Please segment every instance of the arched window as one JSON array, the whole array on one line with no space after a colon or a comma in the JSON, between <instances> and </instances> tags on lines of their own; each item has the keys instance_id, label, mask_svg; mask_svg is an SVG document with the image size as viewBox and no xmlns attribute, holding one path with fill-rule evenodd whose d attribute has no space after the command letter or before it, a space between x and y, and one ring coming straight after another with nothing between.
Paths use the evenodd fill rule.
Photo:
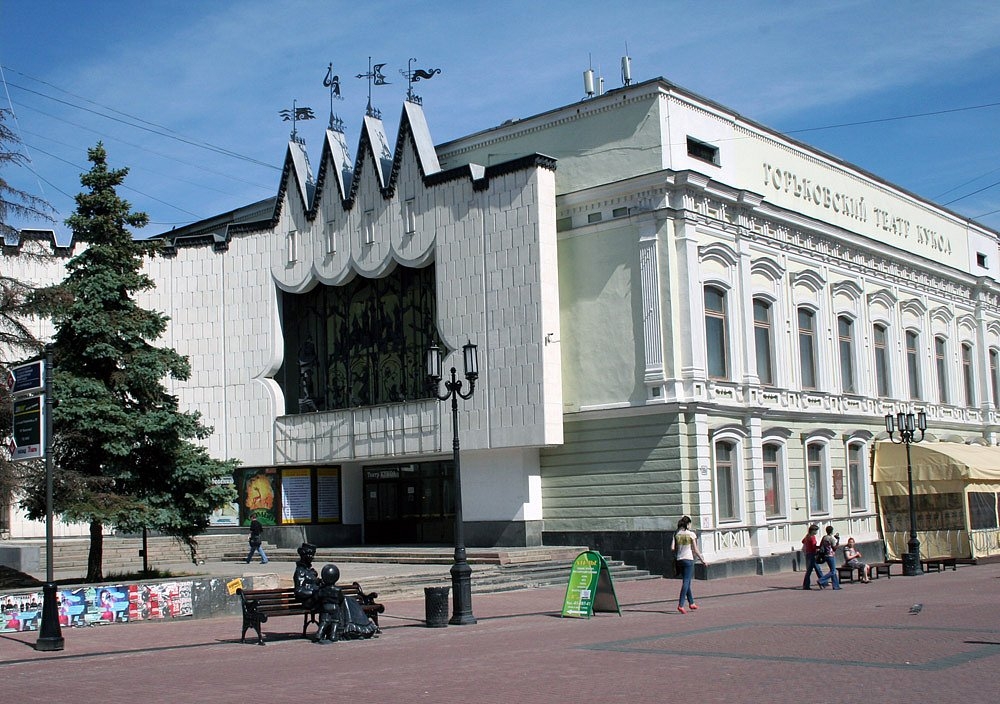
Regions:
<instances>
[{"instance_id":1,"label":"arched window","mask_svg":"<svg viewBox=\"0 0 1000 704\"><path fill-rule=\"evenodd\" d=\"M715 454L715 486L716 494L717 514L719 521L731 521L739 518L737 475L737 443L730 440L719 440L714 444Z\"/></svg>"},{"instance_id":2,"label":"arched window","mask_svg":"<svg viewBox=\"0 0 1000 704\"><path fill-rule=\"evenodd\" d=\"M801 383L803 389L817 389L816 374L816 355L815 312L805 307L798 307L798 331Z\"/></svg>"},{"instance_id":3,"label":"arched window","mask_svg":"<svg viewBox=\"0 0 1000 704\"><path fill-rule=\"evenodd\" d=\"M851 511L862 511L868 508L868 484L866 466L866 455L864 442L851 442L847 447L849 507Z\"/></svg>"},{"instance_id":4,"label":"arched window","mask_svg":"<svg viewBox=\"0 0 1000 704\"><path fill-rule=\"evenodd\" d=\"M991 388L993 405L995 408L1000 406L1000 379L997 378L1000 373L1000 351L992 347L989 351L989 360Z\"/></svg>"},{"instance_id":5,"label":"arched window","mask_svg":"<svg viewBox=\"0 0 1000 704\"><path fill-rule=\"evenodd\" d=\"M765 513L767 519L781 518L785 516L784 479L783 462L783 449L781 444L772 442L766 442L762 445Z\"/></svg>"},{"instance_id":6,"label":"arched window","mask_svg":"<svg viewBox=\"0 0 1000 704\"><path fill-rule=\"evenodd\" d=\"M915 331L909 330L905 334L906 359L910 398L917 399L921 398L920 387L919 339L919 334Z\"/></svg>"},{"instance_id":7,"label":"arched window","mask_svg":"<svg viewBox=\"0 0 1000 704\"><path fill-rule=\"evenodd\" d=\"M704 290L705 324L707 364L708 377L724 379L729 378L729 366L727 348L728 343L726 305L726 293L721 289L714 286L706 286Z\"/></svg>"},{"instance_id":8,"label":"arched window","mask_svg":"<svg viewBox=\"0 0 1000 704\"><path fill-rule=\"evenodd\" d=\"M876 323L873 327L873 340L875 360L876 392L879 397L888 397L890 385L890 371L888 349L888 335L886 326Z\"/></svg>"},{"instance_id":9,"label":"arched window","mask_svg":"<svg viewBox=\"0 0 1000 704\"><path fill-rule=\"evenodd\" d=\"M943 404L948 403L947 382L946 347L946 339L940 336L936 336L934 341L935 345L935 363L937 374L939 397L939 402Z\"/></svg>"},{"instance_id":10,"label":"arched window","mask_svg":"<svg viewBox=\"0 0 1000 704\"><path fill-rule=\"evenodd\" d=\"M826 444L817 442L809 442L806 447L806 464L810 511L813 514L829 513L829 499L827 491L827 477Z\"/></svg>"},{"instance_id":11,"label":"arched window","mask_svg":"<svg viewBox=\"0 0 1000 704\"><path fill-rule=\"evenodd\" d=\"M966 342L961 345L962 363L963 376L965 391L965 398L966 406L971 407L976 404L973 359L973 348L971 344Z\"/></svg>"},{"instance_id":12,"label":"arched window","mask_svg":"<svg viewBox=\"0 0 1000 704\"><path fill-rule=\"evenodd\" d=\"M846 316L838 316L838 343L840 362L842 392L847 393L857 393L857 388L854 369L855 347L854 343L853 320Z\"/></svg>"},{"instance_id":13,"label":"arched window","mask_svg":"<svg viewBox=\"0 0 1000 704\"><path fill-rule=\"evenodd\" d=\"M763 298L753 298L754 333L757 373L760 383L766 385L774 385L773 346L773 341L771 303Z\"/></svg>"}]
</instances>

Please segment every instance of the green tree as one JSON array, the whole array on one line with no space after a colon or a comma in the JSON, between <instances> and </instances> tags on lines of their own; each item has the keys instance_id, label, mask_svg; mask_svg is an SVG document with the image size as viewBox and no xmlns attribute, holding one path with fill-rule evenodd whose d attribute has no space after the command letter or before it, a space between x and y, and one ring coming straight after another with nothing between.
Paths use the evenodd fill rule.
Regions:
<instances>
[{"instance_id":1,"label":"green tree","mask_svg":"<svg viewBox=\"0 0 1000 704\"><path fill-rule=\"evenodd\" d=\"M42 347L26 323L31 317L28 300L33 287L9 275L10 268L4 263L0 268L0 367L7 367L14 363L36 355ZM52 221L51 206L44 200L10 185L0 172L0 248L0 259L17 256L25 260L40 258L44 254L29 247L21 247L18 231L8 219L12 216L25 220ZM0 108L0 170L10 166L24 166L24 156L16 149L21 142L5 122L7 111ZM24 466L11 462L5 452L0 452L0 511L21 484ZM11 434L11 402L4 384L0 383L0 441Z\"/></svg>"},{"instance_id":2,"label":"green tree","mask_svg":"<svg viewBox=\"0 0 1000 704\"><path fill-rule=\"evenodd\" d=\"M207 527L209 512L232 498L230 488L215 482L233 472L235 462L212 459L199 441L211 434L197 413L179 411L177 398L166 391L163 379L187 380L190 371L187 359L171 349L153 346L166 329L167 316L139 307L133 296L155 286L142 269L144 258L156 254L157 241L133 239L128 227L142 227L149 220L144 213L132 212L130 204L119 197L115 189L123 183L128 169L108 169L106 149L99 143L87 153L93 168L80 176L85 191L76 196L76 212L67 220L76 244L86 248L67 263L67 276L61 283L42 292L36 299L51 317L56 331L52 342L54 395L58 402L54 414L55 511L67 519L89 522L91 536L87 580L102 580L103 530L109 525L127 533L150 527L183 540L195 554L195 536ZM37 482L25 507L33 518L44 515L42 487Z\"/></svg>"}]
</instances>

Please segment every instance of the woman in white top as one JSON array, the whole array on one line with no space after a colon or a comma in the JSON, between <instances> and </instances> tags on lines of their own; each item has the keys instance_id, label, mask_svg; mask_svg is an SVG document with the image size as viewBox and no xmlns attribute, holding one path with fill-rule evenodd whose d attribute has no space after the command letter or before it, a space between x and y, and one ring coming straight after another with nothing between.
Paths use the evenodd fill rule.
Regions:
<instances>
[{"instance_id":1,"label":"woman in white top","mask_svg":"<svg viewBox=\"0 0 1000 704\"><path fill-rule=\"evenodd\" d=\"M686 601L690 610L697 610L691 590L691 583L693 575L695 558L706 564L704 559L697 546L697 535L689 529L691 519L687 516L683 516L678 522L678 529L673 538L672 546L682 577L682 585L679 596L678 611L682 614L686 614L687 610L684 605Z\"/></svg>"}]
</instances>

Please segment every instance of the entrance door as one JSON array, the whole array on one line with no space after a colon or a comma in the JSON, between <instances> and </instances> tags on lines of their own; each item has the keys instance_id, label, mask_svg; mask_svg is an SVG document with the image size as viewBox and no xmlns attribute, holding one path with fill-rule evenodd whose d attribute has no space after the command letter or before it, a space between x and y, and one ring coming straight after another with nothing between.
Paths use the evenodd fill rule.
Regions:
<instances>
[{"instance_id":1,"label":"entrance door","mask_svg":"<svg viewBox=\"0 0 1000 704\"><path fill-rule=\"evenodd\" d=\"M365 542L369 544L447 544L453 540L454 523L453 474L451 462L430 462L404 465L369 467L364 469Z\"/></svg>"}]
</instances>

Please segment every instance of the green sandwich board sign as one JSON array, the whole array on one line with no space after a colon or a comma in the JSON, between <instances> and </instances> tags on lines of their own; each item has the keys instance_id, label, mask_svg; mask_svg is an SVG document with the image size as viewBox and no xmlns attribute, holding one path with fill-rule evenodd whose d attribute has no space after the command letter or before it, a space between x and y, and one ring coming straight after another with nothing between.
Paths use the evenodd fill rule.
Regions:
<instances>
[{"instance_id":1,"label":"green sandwich board sign","mask_svg":"<svg viewBox=\"0 0 1000 704\"><path fill-rule=\"evenodd\" d=\"M565 617L588 618L595 612L617 612L621 617L621 610L614 589L613 583L607 563L600 553L587 550L576 557L571 567L570 575L561 615Z\"/></svg>"}]
</instances>

